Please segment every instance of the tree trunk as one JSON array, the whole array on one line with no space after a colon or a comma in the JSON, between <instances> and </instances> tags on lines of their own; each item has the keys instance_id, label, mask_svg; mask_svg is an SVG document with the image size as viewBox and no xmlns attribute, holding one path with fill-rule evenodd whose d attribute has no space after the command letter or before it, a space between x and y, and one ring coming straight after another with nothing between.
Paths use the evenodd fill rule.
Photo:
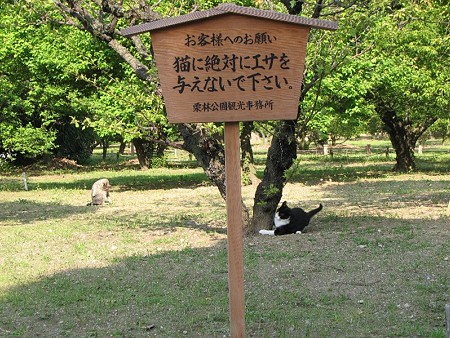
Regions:
<instances>
[{"instance_id":1,"label":"tree trunk","mask_svg":"<svg viewBox=\"0 0 450 338\"><path fill-rule=\"evenodd\" d=\"M109 147L109 143L107 139L106 138L102 138L101 140L102 148L102 156L103 160L106 160L108 147Z\"/></svg>"},{"instance_id":2,"label":"tree trunk","mask_svg":"<svg viewBox=\"0 0 450 338\"><path fill-rule=\"evenodd\" d=\"M164 158L165 152L166 148L167 150L167 145L166 145L162 143L158 143L156 147L156 153L157 157L162 158Z\"/></svg>"},{"instance_id":3,"label":"tree trunk","mask_svg":"<svg viewBox=\"0 0 450 338\"><path fill-rule=\"evenodd\" d=\"M135 147L139 163L141 169L146 170L150 167L151 167L151 160L153 156L155 146L153 142L150 142L140 138L137 138L132 140L133 143Z\"/></svg>"},{"instance_id":4,"label":"tree trunk","mask_svg":"<svg viewBox=\"0 0 450 338\"><path fill-rule=\"evenodd\" d=\"M122 139L120 142L120 144L118 154L123 155L125 151L125 149L127 145Z\"/></svg>"},{"instance_id":5,"label":"tree trunk","mask_svg":"<svg viewBox=\"0 0 450 338\"><path fill-rule=\"evenodd\" d=\"M278 130L272 139L271 145L268 151L266 162L266 166L263 179L258 186L255 195L253 210L253 220L250 232L256 232L261 229L271 229L273 225L273 217L282 195L282 191L286 180L284 174L286 170L290 168L296 158L297 145L296 140L296 120L291 121L281 121Z\"/></svg>"},{"instance_id":6,"label":"tree trunk","mask_svg":"<svg viewBox=\"0 0 450 338\"><path fill-rule=\"evenodd\" d=\"M414 145L411 145L406 132L401 126L397 125L397 128L388 130L389 137L393 147L396 153L396 163L394 166L393 170L397 172L407 172L412 171L416 169L414 151Z\"/></svg>"},{"instance_id":7,"label":"tree trunk","mask_svg":"<svg viewBox=\"0 0 450 338\"><path fill-rule=\"evenodd\" d=\"M250 185L254 183L258 182L256 174L256 170L254 164L254 159L253 152L251 144L251 137L254 126L252 121L243 122L243 127L240 135L241 153L242 180L243 185Z\"/></svg>"},{"instance_id":8,"label":"tree trunk","mask_svg":"<svg viewBox=\"0 0 450 338\"><path fill-rule=\"evenodd\" d=\"M241 155L242 160L247 159L249 163L254 163L254 159L253 152L251 144L251 134L254 128L254 125L252 121L242 122L243 127L240 135L241 149L242 152Z\"/></svg>"},{"instance_id":9,"label":"tree trunk","mask_svg":"<svg viewBox=\"0 0 450 338\"><path fill-rule=\"evenodd\" d=\"M417 141L420 137L437 119L433 117L426 118L415 126L413 124L408 118L401 118L397 116L396 112L390 109L385 106L379 105L376 110L381 119L388 134L393 147L396 153L396 163L393 170L399 172L405 172L414 171L416 168L414 150Z\"/></svg>"}]
</instances>

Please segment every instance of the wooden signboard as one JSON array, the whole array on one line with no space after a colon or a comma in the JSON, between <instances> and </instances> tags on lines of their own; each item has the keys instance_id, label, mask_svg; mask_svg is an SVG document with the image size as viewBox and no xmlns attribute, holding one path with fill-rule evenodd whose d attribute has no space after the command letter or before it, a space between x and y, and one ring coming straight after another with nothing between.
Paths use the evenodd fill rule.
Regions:
<instances>
[{"instance_id":1,"label":"wooden signboard","mask_svg":"<svg viewBox=\"0 0 450 338\"><path fill-rule=\"evenodd\" d=\"M233 4L224 4L210 10L133 26L122 30L123 36L131 36L151 31L152 43L169 122L176 123L225 122L226 189L228 254L228 268L230 311L230 337L245 337L244 273L243 258L243 227L242 220L239 121L295 119L297 115L308 35L311 28L335 30L338 25L334 22L326 21L237 6Z\"/></svg>"},{"instance_id":2,"label":"wooden signboard","mask_svg":"<svg viewBox=\"0 0 450 338\"><path fill-rule=\"evenodd\" d=\"M169 121L174 123L183 122L218 122L284 119L296 119L309 27L277 22L268 22L264 19L231 14L176 27L168 31L155 31L152 36L156 61Z\"/></svg>"},{"instance_id":3,"label":"wooden signboard","mask_svg":"<svg viewBox=\"0 0 450 338\"><path fill-rule=\"evenodd\" d=\"M197 12L174 18L170 18L122 29L122 35L129 36L146 32L151 32L152 43L169 122L175 123L214 122L295 119L297 115L308 35L311 28L335 30L337 26L335 22L326 21L243 7L232 4L224 4L207 11Z\"/></svg>"}]
</instances>

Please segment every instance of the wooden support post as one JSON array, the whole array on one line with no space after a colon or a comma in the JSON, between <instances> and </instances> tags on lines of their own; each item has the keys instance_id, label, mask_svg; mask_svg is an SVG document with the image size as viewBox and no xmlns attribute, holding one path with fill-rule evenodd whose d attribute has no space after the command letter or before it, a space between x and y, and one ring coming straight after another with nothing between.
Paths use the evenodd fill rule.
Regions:
<instances>
[{"instance_id":1,"label":"wooden support post","mask_svg":"<svg viewBox=\"0 0 450 338\"><path fill-rule=\"evenodd\" d=\"M241 190L240 148L240 141L239 122L227 122L225 125L225 156L226 178L226 194L227 216L228 228L227 232L228 244L228 271L230 314L230 332L232 338L241 338L245 337L245 312L244 289L243 239L242 201Z\"/></svg>"},{"instance_id":2,"label":"wooden support post","mask_svg":"<svg viewBox=\"0 0 450 338\"><path fill-rule=\"evenodd\" d=\"M28 191L27 177L25 171L22 172L22 177L24 186L24 190L27 191Z\"/></svg>"},{"instance_id":3,"label":"wooden support post","mask_svg":"<svg viewBox=\"0 0 450 338\"><path fill-rule=\"evenodd\" d=\"M446 338L450 338L450 303L445 305L445 309L446 325Z\"/></svg>"}]
</instances>

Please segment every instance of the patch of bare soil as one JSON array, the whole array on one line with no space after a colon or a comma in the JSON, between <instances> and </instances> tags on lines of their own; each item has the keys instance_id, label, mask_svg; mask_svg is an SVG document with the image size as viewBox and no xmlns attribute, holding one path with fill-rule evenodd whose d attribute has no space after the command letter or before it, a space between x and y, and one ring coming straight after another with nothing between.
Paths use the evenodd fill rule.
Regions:
<instances>
[{"instance_id":1,"label":"patch of bare soil","mask_svg":"<svg viewBox=\"0 0 450 338\"><path fill-rule=\"evenodd\" d=\"M139 165L139 162L137 158L133 158L133 159L128 160L124 162L123 163L124 166L134 166Z\"/></svg>"},{"instance_id":2,"label":"patch of bare soil","mask_svg":"<svg viewBox=\"0 0 450 338\"><path fill-rule=\"evenodd\" d=\"M45 170L71 170L83 168L83 166L79 164L74 160L66 158L52 158L46 161L30 165L25 167L25 171L30 172L40 171L44 169Z\"/></svg>"}]
</instances>

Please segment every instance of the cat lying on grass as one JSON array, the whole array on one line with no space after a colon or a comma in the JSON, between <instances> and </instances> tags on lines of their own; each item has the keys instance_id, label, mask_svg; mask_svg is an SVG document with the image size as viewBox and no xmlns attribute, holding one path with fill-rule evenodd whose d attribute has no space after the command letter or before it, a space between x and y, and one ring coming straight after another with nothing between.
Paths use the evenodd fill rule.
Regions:
<instances>
[{"instance_id":1,"label":"cat lying on grass","mask_svg":"<svg viewBox=\"0 0 450 338\"><path fill-rule=\"evenodd\" d=\"M321 211L323 207L321 203L319 207L308 212L307 212L300 208L289 208L286 201L284 201L275 214L274 218L275 230L260 230L259 233L263 235L283 235L295 233L301 233L303 230L309 223L312 217L320 211Z\"/></svg>"}]
</instances>

